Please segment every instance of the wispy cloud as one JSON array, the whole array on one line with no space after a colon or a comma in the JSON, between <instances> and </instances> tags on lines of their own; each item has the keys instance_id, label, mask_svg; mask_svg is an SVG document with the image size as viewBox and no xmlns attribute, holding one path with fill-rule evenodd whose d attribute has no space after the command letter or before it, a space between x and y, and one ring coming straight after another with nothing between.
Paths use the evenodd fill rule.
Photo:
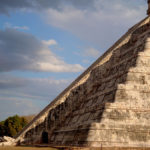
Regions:
<instances>
[{"instance_id":1,"label":"wispy cloud","mask_svg":"<svg viewBox=\"0 0 150 150\"><path fill-rule=\"evenodd\" d=\"M41 41L46 45L51 46L53 45L57 45L57 44L56 40L52 39L48 40L47 41L45 40Z\"/></svg>"},{"instance_id":2,"label":"wispy cloud","mask_svg":"<svg viewBox=\"0 0 150 150\"><path fill-rule=\"evenodd\" d=\"M100 56L100 51L99 51L96 49L91 47L89 48L88 48L83 51L83 55L86 56L90 57L97 58Z\"/></svg>"},{"instance_id":3,"label":"wispy cloud","mask_svg":"<svg viewBox=\"0 0 150 150\"><path fill-rule=\"evenodd\" d=\"M29 30L29 27L25 26L15 26L10 23L6 22L4 25L4 28L12 28L20 30Z\"/></svg>"},{"instance_id":4,"label":"wispy cloud","mask_svg":"<svg viewBox=\"0 0 150 150\"><path fill-rule=\"evenodd\" d=\"M29 27L25 26L15 26L12 28L16 29L27 30L29 30Z\"/></svg>"},{"instance_id":5,"label":"wispy cloud","mask_svg":"<svg viewBox=\"0 0 150 150\"><path fill-rule=\"evenodd\" d=\"M3 96L11 95L11 97L18 97L31 100L51 100L55 98L71 81L70 79L61 79L57 80L49 77L45 78L29 78L17 77L4 73L6 74L0 74L0 95Z\"/></svg>"}]
</instances>

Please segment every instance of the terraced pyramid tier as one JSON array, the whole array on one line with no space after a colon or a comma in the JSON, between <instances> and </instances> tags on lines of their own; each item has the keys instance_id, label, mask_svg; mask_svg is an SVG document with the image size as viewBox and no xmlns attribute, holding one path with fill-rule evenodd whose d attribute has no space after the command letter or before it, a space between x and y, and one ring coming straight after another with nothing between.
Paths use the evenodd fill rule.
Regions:
<instances>
[{"instance_id":1,"label":"terraced pyramid tier","mask_svg":"<svg viewBox=\"0 0 150 150\"><path fill-rule=\"evenodd\" d=\"M106 147L150 147L150 18L148 17L134 26L101 57L90 67L48 106L15 138L22 144L47 144L51 146L68 147L91 147L95 148Z\"/></svg>"}]
</instances>

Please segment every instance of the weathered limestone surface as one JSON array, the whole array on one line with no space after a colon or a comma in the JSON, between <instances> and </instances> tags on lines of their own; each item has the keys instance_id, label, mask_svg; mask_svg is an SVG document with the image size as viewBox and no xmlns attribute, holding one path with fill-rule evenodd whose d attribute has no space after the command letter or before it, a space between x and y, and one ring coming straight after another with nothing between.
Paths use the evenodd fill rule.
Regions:
<instances>
[{"instance_id":1,"label":"weathered limestone surface","mask_svg":"<svg viewBox=\"0 0 150 150\"><path fill-rule=\"evenodd\" d=\"M12 146L16 145L15 139L7 136L3 136L5 137L0 137L0 146Z\"/></svg>"},{"instance_id":2,"label":"weathered limestone surface","mask_svg":"<svg viewBox=\"0 0 150 150\"><path fill-rule=\"evenodd\" d=\"M48 144L52 146L69 147L93 147L97 148L104 147L150 147L150 18L148 17L133 27L117 42L84 73L76 80L47 107L15 138L21 144Z\"/></svg>"}]
</instances>

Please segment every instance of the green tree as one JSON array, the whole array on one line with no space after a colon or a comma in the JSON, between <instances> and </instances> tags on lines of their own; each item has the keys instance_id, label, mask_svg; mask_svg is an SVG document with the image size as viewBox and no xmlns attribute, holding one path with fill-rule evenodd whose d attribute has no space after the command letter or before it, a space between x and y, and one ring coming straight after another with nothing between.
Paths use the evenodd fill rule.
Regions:
<instances>
[{"instance_id":1,"label":"green tree","mask_svg":"<svg viewBox=\"0 0 150 150\"><path fill-rule=\"evenodd\" d=\"M21 130L22 130L23 127L28 123L26 119L22 117L20 117L17 115L15 115L15 116L7 118L5 121L1 122L0 123L0 136L4 136L4 135L13 137L14 136Z\"/></svg>"},{"instance_id":2,"label":"green tree","mask_svg":"<svg viewBox=\"0 0 150 150\"><path fill-rule=\"evenodd\" d=\"M6 129L4 125L4 121L3 121L1 122L0 123L0 136L1 136L5 135L6 131Z\"/></svg>"}]
</instances>

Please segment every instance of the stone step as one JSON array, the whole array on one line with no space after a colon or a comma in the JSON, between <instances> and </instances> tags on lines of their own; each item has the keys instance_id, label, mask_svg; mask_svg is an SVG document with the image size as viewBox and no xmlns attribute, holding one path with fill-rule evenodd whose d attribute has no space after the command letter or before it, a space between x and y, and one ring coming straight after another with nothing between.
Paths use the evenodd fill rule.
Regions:
<instances>
[{"instance_id":1,"label":"stone step","mask_svg":"<svg viewBox=\"0 0 150 150\"><path fill-rule=\"evenodd\" d=\"M150 92L150 84L141 84L133 83L135 84L127 83L125 84L118 84L117 89L120 90L132 91L130 90L134 91L138 91L142 93L142 92L146 93Z\"/></svg>"},{"instance_id":2,"label":"stone step","mask_svg":"<svg viewBox=\"0 0 150 150\"><path fill-rule=\"evenodd\" d=\"M141 72L128 72L125 78L125 83L128 84L150 84L150 74L145 73ZM140 70L138 69L134 69L134 71L136 70Z\"/></svg>"},{"instance_id":3,"label":"stone step","mask_svg":"<svg viewBox=\"0 0 150 150\"><path fill-rule=\"evenodd\" d=\"M146 129L150 131L150 125L148 124L144 124L143 122L139 123L141 122L134 124L136 123L127 122L117 123L119 122L115 123L114 121L114 124L106 124L101 122L99 123L94 122L90 124L87 126L86 124L85 128L86 126L92 130L97 129L97 130L106 129L123 129L121 130L126 129L128 131L142 131ZM142 119L142 116L140 113L141 117Z\"/></svg>"},{"instance_id":4,"label":"stone step","mask_svg":"<svg viewBox=\"0 0 150 150\"><path fill-rule=\"evenodd\" d=\"M150 56L150 51L142 51L144 52L139 52L138 55L140 57L145 57L146 59L146 56L148 60Z\"/></svg>"},{"instance_id":5,"label":"stone step","mask_svg":"<svg viewBox=\"0 0 150 150\"><path fill-rule=\"evenodd\" d=\"M68 126L61 126L63 127L59 128L59 132L67 132L74 131L79 129L86 130L92 129L92 130L96 129L100 130L101 129L107 129L120 128L125 129L126 126L127 130L133 131L132 130L142 130L143 125L147 130L150 130L150 125L149 127L150 121L150 109L144 109L140 108L136 109L135 108L133 109L125 108L127 109L122 109L118 107L114 108L108 109L107 108L103 111L102 115L99 116L99 114L97 110L94 114L94 112L91 112L91 114L87 120L79 119L84 117L84 114L82 114L78 115L78 119L74 122L73 120L75 120L76 116L72 116L72 119L70 119ZM134 128L136 124L137 128L135 129Z\"/></svg>"},{"instance_id":6,"label":"stone step","mask_svg":"<svg viewBox=\"0 0 150 150\"><path fill-rule=\"evenodd\" d=\"M146 67L142 66L144 67L135 67L129 68L128 72L141 73L143 73L150 74L150 67Z\"/></svg>"},{"instance_id":7,"label":"stone step","mask_svg":"<svg viewBox=\"0 0 150 150\"><path fill-rule=\"evenodd\" d=\"M149 101L150 99L150 92L139 91L137 90L132 90L118 89L115 94L115 100L116 100L120 99L121 101L124 100L128 101L129 100L135 100L133 101L138 100L145 100Z\"/></svg>"},{"instance_id":8,"label":"stone step","mask_svg":"<svg viewBox=\"0 0 150 150\"><path fill-rule=\"evenodd\" d=\"M74 123L74 126L62 127L58 129L60 130L55 131L55 133L62 132L64 132L77 131L78 129L83 130L100 130L105 129L103 130L112 129L122 129L122 130L126 129L128 131L142 131L146 129L150 131L150 125L146 123L150 123L148 122L142 122L144 121L140 122L141 121L137 122L136 121L137 120L131 119L127 119L123 122L124 121L120 122L117 122L113 121L109 124L106 124L108 123L102 121L96 122L84 123L81 125L75 125ZM145 116L145 113L139 113L139 115L141 119L145 117L142 116ZM134 122L130 121L133 120L134 120ZM136 122L136 124L134 123Z\"/></svg>"},{"instance_id":9,"label":"stone step","mask_svg":"<svg viewBox=\"0 0 150 150\"><path fill-rule=\"evenodd\" d=\"M149 69L150 65L150 53L149 56L145 55L146 56L142 55L139 55L141 56L137 58L136 62L136 66L139 67L148 67Z\"/></svg>"},{"instance_id":10,"label":"stone step","mask_svg":"<svg viewBox=\"0 0 150 150\"><path fill-rule=\"evenodd\" d=\"M114 128L102 129L87 129L77 128L76 130L60 131L58 129L56 133L54 139L57 142L62 141L62 143L70 143L74 141L79 142L84 142L82 141L91 142L95 142L93 141L102 142L106 142L113 143L111 142L117 143L122 142L120 143L125 143L129 141L132 138L133 141L140 143L143 139L147 141L150 141L149 130L143 126L137 127L139 126L129 125L131 126L126 125L126 126L118 128L112 127ZM138 130L139 129L141 130Z\"/></svg>"},{"instance_id":11,"label":"stone step","mask_svg":"<svg viewBox=\"0 0 150 150\"><path fill-rule=\"evenodd\" d=\"M141 123L142 125L149 124L150 122L150 109L147 109L147 111L144 107L142 108L136 108L136 110L134 106L131 107L133 108L122 109L118 106L115 107L117 108L109 108L109 109L107 108L103 111L102 118L104 118L100 120L103 122L107 122L107 119L109 123L109 119L114 120L114 121L126 124L129 123L133 123L137 124ZM113 123L109 125L116 126L117 126L117 123L113 122L115 123Z\"/></svg>"},{"instance_id":12,"label":"stone step","mask_svg":"<svg viewBox=\"0 0 150 150\"><path fill-rule=\"evenodd\" d=\"M114 108L117 109L115 108L125 109L129 109L127 108L134 109L149 109L150 105L150 101L135 99L137 100L131 99L133 100L120 99L116 99L114 103L106 103L105 106L107 108L112 108L110 109Z\"/></svg>"}]
</instances>

